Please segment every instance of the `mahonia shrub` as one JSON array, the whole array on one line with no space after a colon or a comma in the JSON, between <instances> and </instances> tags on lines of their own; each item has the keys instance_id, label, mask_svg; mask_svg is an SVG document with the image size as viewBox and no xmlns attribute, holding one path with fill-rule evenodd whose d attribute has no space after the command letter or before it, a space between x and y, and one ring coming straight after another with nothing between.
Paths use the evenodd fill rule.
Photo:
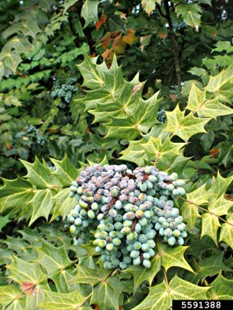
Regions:
<instances>
[{"instance_id":1,"label":"mahonia shrub","mask_svg":"<svg viewBox=\"0 0 233 310\"><path fill-rule=\"evenodd\" d=\"M52 158L30 162L21 160L27 175L12 180L4 179L4 184L0 189L0 220L1 238L0 242L1 284L0 303L4 309L107 309L145 310L157 309L166 310L172 307L172 300L211 300L232 299L232 250L233 246L232 187L233 176L229 173L222 174L216 170L216 159L210 156L198 159L190 155L193 136L205 134L207 123L218 117L230 117L232 113L230 103L233 77L232 65L212 77L203 85L191 84L185 107L176 106L173 110L165 111L165 118L160 119L162 99L158 92L145 100L142 95L144 84L137 75L130 81L124 79L122 71L114 57L110 67L96 58L86 56L78 68L83 78L83 93L70 103L72 113L80 113L80 106L93 121L89 127L89 132L97 128L101 139L92 139L99 150L104 150L105 157L96 156L96 160L73 164L66 155L62 160Z\"/></svg>"}]
</instances>

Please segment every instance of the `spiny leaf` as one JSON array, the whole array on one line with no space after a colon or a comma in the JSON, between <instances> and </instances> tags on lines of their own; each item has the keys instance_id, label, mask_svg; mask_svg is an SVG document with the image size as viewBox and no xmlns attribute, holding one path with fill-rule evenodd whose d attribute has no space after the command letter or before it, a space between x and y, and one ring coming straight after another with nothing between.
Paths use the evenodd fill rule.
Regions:
<instances>
[{"instance_id":1,"label":"spiny leaf","mask_svg":"<svg viewBox=\"0 0 233 310\"><path fill-rule=\"evenodd\" d=\"M168 268L175 267L183 268L192 272L194 272L191 267L187 262L184 257L184 253L189 248L185 246L181 246L171 247L169 245L161 243L157 243L158 251L156 255L160 259L161 263L161 266L163 266L167 272Z\"/></svg>"},{"instance_id":2,"label":"spiny leaf","mask_svg":"<svg viewBox=\"0 0 233 310\"><path fill-rule=\"evenodd\" d=\"M9 285L5 286L1 286L0 303L3 307L2 309L25 309L25 301L19 298L21 294L21 293L20 289L13 285Z\"/></svg>"},{"instance_id":3,"label":"spiny leaf","mask_svg":"<svg viewBox=\"0 0 233 310\"><path fill-rule=\"evenodd\" d=\"M11 236L7 236L6 240L2 241L8 246L8 249L10 249L16 252L18 256L21 256L22 254L26 249L28 245L26 241L25 241L20 238L16 238Z\"/></svg>"},{"instance_id":4,"label":"spiny leaf","mask_svg":"<svg viewBox=\"0 0 233 310\"><path fill-rule=\"evenodd\" d=\"M121 282L116 276L111 276L106 280L101 282L97 285L93 287L93 289L92 293L93 293L90 303L92 304L96 304L98 305L100 309L111 310L119 310L120 302L120 296L123 292L124 286Z\"/></svg>"},{"instance_id":5,"label":"spiny leaf","mask_svg":"<svg viewBox=\"0 0 233 310\"><path fill-rule=\"evenodd\" d=\"M227 223L222 224L219 240L220 241L224 241L226 243L233 249L233 214L231 214L226 217L227 221Z\"/></svg>"},{"instance_id":6,"label":"spiny leaf","mask_svg":"<svg viewBox=\"0 0 233 310\"><path fill-rule=\"evenodd\" d=\"M178 136L185 141L188 141L190 137L198 133L207 132L204 128L205 124L211 119L209 118L203 118L201 119L196 117L191 113L187 115L185 115L185 111L180 110L178 104L174 110L170 112L166 112L167 118L167 127L164 129L169 132L170 132L174 135Z\"/></svg>"},{"instance_id":7,"label":"spiny leaf","mask_svg":"<svg viewBox=\"0 0 233 310\"><path fill-rule=\"evenodd\" d=\"M150 291L147 297L143 300L144 301L137 306L132 310L157 310L155 309L165 310L169 309L172 305L172 300L200 300L207 299L206 293L210 289L207 287L200 287L193 284L187 281L181 279L177 276L174 276L169 283L166 283L164 279L162 283L161 283L150 288Z\"/></svg>"},{"instance_id":8,"label":"spiny leaf","mask_svg":"<svg viewBox=\"0 0 233 310\"><path fill-rule=\"evenodd\" d=\"M203 280L207 277L211 277L220 273L224 271L231 271L231 268L230 268L224 264L223 259L223 254L221 251L210 257L203 258L199 263L198 261L197 270L197 276Z\"/></svg>"},{"instance_id":9,"label":"spiny leaf","mask_svg":"<svg viewBox=\"0 0 233 310\"><path fill-rule=\"evenodd\" d=\"M34 196L33 188L31 184L27 181L19 177L20 178L18 178L14 180L8 180L4 179L4 186L0 188L0 212L3 212L7 210L12 209L12 211L16 212L18 207L20 206L25 209L26 209L29 202Z\"/></svg>"},{"instance_id":10,"label":"spiny leaf","mask_svg":"<svg viewBox=\"0 0 233 310\"><path fill-rule=\"evenodd\" d=\"M69 8L77 2L79 1L77 0L65 0L63 5L64 7L63 15L64 14L65 14Z\"/></svg>"},{"instance_id":11,"label":"spiny leaf","mask_svg":"<svg viewBox=\"0 0 233 310\"><path fill-rule=\"evenodd\" d=\"M14 257L14 261L9 265L6 266L10 273L8 277L9 278L20 284L23 293L20 297L26 295L26 304L32 308L37 308L40 302L43 300L44 296L43 291L49 290L49 286L47 282L46 274L42 268L40 264L33 262L32 263L16 257Z\"/></svg>"},{"instance_id":12,"label":"spiny leaf","mask_svg":"<svg viewBox=\"0 0 233 310\"><path fill-rule=\"evenodd\" d=\"M67 215L76 205L77 204L75 199L70 198L69 195L70 189L68 188L65 189L61 189L57 194L53 196L53 200L55 201L55 204L52 210L52 216L50 220L51 222L55 220L57 217L62 216L62 217L64 220Z\"/></svg>"},{"instance_id":13,"label":"spiny leaf","mask_svg":"<svg viewBox=\"0 0 233 310\"><path fill-rule=\"evenodd\" d=\"M13 263L7 266L6 265L7 269L11 271L9 278L20 284L22 282L26 282L35 283L39 284L39 283L44 281L46 275L39 263L34 263L28 262L17 257L15 257Z\"/></svg>"},{"instance_id":14,"label":"spiny leaf","mask_svg":"<svg viewBox=\"0 0 233 310\"><path fill-rule=\"evenodd\" d=\"M27 38L21 35L19 35L14 37L6 43L2 51L3 52L10 52L13 50L18 50L16 51L20 54L25 54L28 58L31 50L32 46L27 39Z\"/></svg>"},{"instance_id":15,"label":"spiny leaf","mask_svg":"<svg viewBox=\"0 0 233 310\"><path fill-rule=\"evenodd\" d=\"M223 194L220 198L216 199L216 198L212 199L208 205L208 212L202 215L202 231L201 236L202 238L205 234L211 237L215 242L217 245L217 235L219 227L221 227L219 219L219 216L226 215L228 214L229 210L233 205L233 202L225 199Z\"/></svg>"},{"instance_id":16,"label":"spiny leaf","mask_svg":"<svg viewBox=\"0 0 233 310\"><path fill-rule=\"evenodd\" d=\"M32 229L28 227L23 227L23 229L21 230L16 231L22 235L22 239L33 245L35 247L41 244L41 240L38 240L38 231L36 229Z\"/></svg>"},{"instance_id":17,"label":"spiny leaf","mask_svg":"<svg viewBox=\"0 0 233 310\"><path fill-rule=\"evenodd\" d=\"M190 201L186 201L181 207L182 217L183 215L184 220L189 226L192 230L194 228L196 221L199 217L201 217L198 211L198 206L194 204Z\"/></svg>"},{"instance_id":18,"label":"spiny leaf","mask_svg":"<svg viewBox=\"0 0 233 310\"><path fill-rule=\"evenodd\" d=\"M61 161L51 158L51 160L53 163L55 167L55 171L52 173L60 182L63 186L68 186L68 188L71 184L76 178L78 174L79 170L74 167L68 158L66 154L65 157Z\"/></svg>"},{"instance_id":19,"label":"spiny leaf","mask_svg":"<svg viewBox=\"0 0 233 310\"><path fill-rule=\"evenodd\" d=\"M212 197L215 196L215 198L219 198L220 196L224 195L232 181L233 181L233 176L228 176L230 177L224 178L222 177L219 172L218 172L216 177L213 177L210 183L211 184L208 188L208 192L211 196L212 193Z\"/></svg>"},{"instance_id":20,"label":"spiny leaf","mask_svg":"<svg viewBox=\"0 0 233 310\"><path fill-rule=\"evenodd\" d=\"M188 100L188 104L186 108L190 110L194 113L196 112L197 113L199 117L208 117L215 118L219 116L228 115L233 114L233 110L225 105L221 104L218 99L218 98L211 99L207 99L206 96L206 92L205 90L201 90L194 84L193 84L190 91Z\"/></svg>"},{"instance_id":21,"label":"spiny leaf","mask_svg":"<svg viewBox=\"0 0 233 310\"><path fill-rule=\"evenodd\" d=\"M84 61L80 64L78 65L78 69L79 69L84 79L83 86L87 87L91 89L94 88L94 89L98 88L97 89L102 87L104 83L103 78L101 72L102 71L107 69L107 68L104 62L101 67L99 64L97 68L96 61L97 63L97 58L91 58L86 55L84 55Z\"/></svg>"},{"instance_id":22,"label":"spiny leaf","mask_svg":"<svg viewBox=\"0 0 233 310\"><path fill-rule=\"evenodd\" d=\"M77 271L77 275L74 279L75 282L78 283L85 283L90 284L93 286L101 282L105 282L107 278L111 275L112 271L111 270L101 269L93 269L78 265L76 271Z\"/></svg>"},{"instance_id":23,"label":"spiny leaf","mask_svg":"<svg viewBox=\"0 0 233 310\"><path fill-rule=\"evenodd\" d=\"M43 240L42 245L38 248L37 249L39 256L37 261L45 268L48 274L52 274L55 272L62 272L68 267L72 264L72 263L68 257L67 253L64 247L59 247L59 248L54 246L48 242Z\"/></svg>"},{"instance_id":24,"label":"spiny leaf","mask_svg":"<svg viewBox=\"0 0 233 310\"><path fill-rule=\"evenodd\" d=\"M51 159L54 163L56 169L55 171L49 168L45 161L41 162L36 158L34 163L23 161L24 166L26 167L28 172L26 176L25 175L26 180L19 178L15 180L4 180L4 186L0 190L0 211L2 212L9 209L18 214L22 218L30 218L29 226L40 217L44 217L47 221L50 214L52 214L51 221L55 219L60 215L64 218L68 213L70 209L74 207L75 201L69 198L69 188L72 182L76 177L78 173L77 169L73 167L73 166L66 157L61 161Z\"/></svg>"},{"instance_id":25,"label":"spiny leaf","mask_svg":"<svg viewBox=\"0 0 233 310\"><path fill-rule=\"evenodd\" d=\"M0 214L0 230L1 232L2 228L6 226L11 220L9 218L9 214L5 216L1 216Z\"/></svg>"},{"instance_id":26,"label":"spiny leaf","mask_svg":"<svg viewBox=\"0 0 233 310\"><path fill-rule=\"evenodd\" d=\"M22 60L20 56L17 52L13 50L14 51L2 53L0 56L0 59L3 63L5 68L5 71L8 72L8 76L11 73L15 73L17 68L19 64Z\"/></svg>"},{"instance_id":27,"label":"spiny leaf","mask_svg":"<svg viewBox=\"0 0 233 310\"><path fill-rule=\"evenodd\" d=\"M139 99L138 105L133 108L132 106L132 111L128 112L129 114L124 118L120 118L114 117L108 127L108 132L106 137L117 137L132 140L139 135L145 134L149 131L151 127L157 123L156 117L158 109L160 100L157 99L157 94L145 101L141 99Z\"/></svg>"},{"instance_id":28,"label":"spiny leaf","mask_svg":"<svg viewBox=\"0 0 233 310\"><path fill-rule=\"evenodd\" d=\"M56 310L73 310L82 309L83 304L84 304L87 299L87 297L81 295L79 291L78 290L74 290L74 291L68 293L52 292L46 291L45 293L45 297L43 303L40 305L45 308L43 309Z\"/></svg>"},{"instance_id":29,"label":"spiny leaf","mask_svg":"<svg viewBox=\"0 0 233 310\"><path fill-rule=\"evenodd\" d=\"M86 97L76 100L77 104L81 103L86 105L86 110L90 113L94 115L94 123L100 123L104 124L107 132L106 137L109 138L126 139L133 140L139 135L146 134L158 122L156 118L157 112L159 105L160 99L158 99L158 94L153 95L150 99L144 100L141 98L142 94L143 83L139 81L138 75L136 75L132 81L128 82L124 80L121 69L118 65L115 56L109 70L104 63L96 64L97 58L91 59L86 56L83 62L78 67L83 76L84 80L83 85L89 88L86 92Z\"/></svg>"},{"instance_id":30,"label":"spiny leaf","mask_svg":"<svg viewBox=\"0 0 233 310\"><path fill-rule=\"evenodd\" d=\"M142 148L142 144L146 141L145 140L143 137L141 140L135 141L130 141L130 143L128 147L123 151L120 153L123 154L120 158L120 159L128 161L133 162L139 166L145 166L146 162L148 162L148 156L147 156L144 148Z\"/></svg>"},{"instance_id":31,"label":"spiny leaf","mask_svg":"<svg viewBox=\"0 0 233 310\"><path fill-rule=\"evenodd\" d=\"M134 293L135 293L142 283L146 281L151 285L153 280L158 272L160 271L161 267L161 260L159 255L155 255L151 260L151 268L148 269L144 267L140 266L131 266L124 271L127 272L128 272L133 275L134 281Z\"/></svg>"},{"instance_id":32,"label":"spiny leaf","mask_svg":"<svg viewBox=\"0 0 233 310\"><path fill-rule=\"evenodd\" d=\"M189 202L192 204L200 206L200 205L207 204L209 202L209 198L213 195L206 189L206 184L203 185L195 190L191 192L186 194L187 200Z\"/></svg>"},{"instance_id":33,"label":"spiny leaf","mask_svg":"<svg viewBox=\"0 0 233 310\"><path fill-rule=\"evenodd\" d=\"M210 214L214 214L218 216L227 215L230 209L233 205L233 201L225 199L224 196L224 194L217 199L215 199L211 200L208 206L208 210L212 213Z\"/></svg>"},{"instance_id":34,"label":"spiny leaf","mask_svg":"<svg viewBox=\"0 0 233 310\"><path fill-rule=\"evenodd\" d=\"M69 268L74 264L68 257L67 252L64 246L58 248L43 240L41 247L36 249L39 255L37 262L39 262L46 270L48 274L50 279L54 282L58 291L63 292L69 292L72 288L73 285L71 279L73 280L72 272L75 268Z\"/></svg>"},{"instance_id":35,"label":"spiny leaf","mask_svg":"<svg viewBox=\"0 0 233 310\"><path fill-rule=\"evenodd\" d=\"M122 153L121 159L134 162L139 166L145 166L146 164L154 161L157 167L162 170L168 170L177 158L179 157L185 161L186 161L182 154L181 148L186 144L182 143L172 143L168 136L165 140L160 136L156 138L150 135L147 141L144 136L141 140L135 141L131 141L128 147Z\"/></svg>"},{"instance_id":36,"label":"spiny leaf","mask_svg":"<svg viewBox=\"0 0 233 310\"><path fill-rule=\"evenodd\" d=\"M47 221L49 216L49 215L54 205L53 195L55 194L55 191L53 191L49 189L45 189L43 190L37 190L35 194L35 195L30 203L32 206L32 214L30 219L29 226L34 222L40 217L44 217Z\"/></svg>"},{"instance_id":37,"label":"spiny leaf","mask_svg":"<svg viewBox=\"0 0 233 310\"><path fill-rule=\"evenodd\" d=\"M27 173L26 178L34 185L38 188L40 189L51 188L60 188L60 183L57 179L56 177L51 174L51 170L45 162L42 163L36 158L34 163L30 163L23 160L21 160L23 164L26 168L27 169Z\"/></svg>"},{"instance_id":38,"label":"spiny leaf","mask_svg":"<svg viewBox=\"0 0 233 310\"><path fill-rule=\"evenodd\" d=\"M206 213L202 215L202 226L201 237L204 237L202 236L207 235L213 239L216 244L217 244L217 236L218 230L221 225L220 226L219 220L217 216L210 213Z\"/></svg>"},{"instance_id":39,"label":"spiny leaf","mask_svg":"<svg viewBox=\"0 0 233 310\"><path fill-rule=\"evenodd\" d=\"M228 83L232 84L233 82L233 63L232 65L227 68L228 69L223 70L218 74L215 76L210 76L209 82L205 88L206 90L207 91L215 94L215 95L219 93L224 85ZM231 86L232 88L232 85Z\"/></svg>"},{"instance_id":40,"label":"spiny leaf","mask_svg":"<svg viewBox=\"0 0 233 310\"><path fill-rule=\"evenodd\" d=\"M99 1L91 0L85 0L83 6L82 5L81 16L85 19L85 23L84 28L88 26L89 24L93 22L98 21L98 9Z\"/></svg>"},{"instance_id":41,"label":"spiny leaf","mask_svg":"<svg viewBox=\"0 0 233 310\"><path fill-rule=\"evenodd\" d=\"M145 151L147 157L150 161L154 161L157 167L162 170L167 170L178 156L181 155L181 148L186 144L184 143L172 143L168 136L166 139L162 139L160 135L157 139L151 136L150 136L148 141L142 145Z\"/></svg>"},{"instance_id":42,"label":"spiny leaf","mask_svg":"<svg viewBox=\"0 0 233 310\"><path fill-rule=\"evenodd\" d=\"M232 292L233 280L231 279L227 279L220 274L219 274L215 280L211 283L211 287L209 293L211 301L212 300L233 300Z\"/></svg>"}]
</instances>

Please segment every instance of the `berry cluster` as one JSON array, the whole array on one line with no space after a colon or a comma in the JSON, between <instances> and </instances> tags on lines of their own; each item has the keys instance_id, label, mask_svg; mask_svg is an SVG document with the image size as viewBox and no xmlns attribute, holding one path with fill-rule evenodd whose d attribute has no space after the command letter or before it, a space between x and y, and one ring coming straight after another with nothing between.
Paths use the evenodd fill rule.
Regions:
<instances>
[{"instance_id":1,"label":"berry cluster","mask_svg":"<svg viewBox=\"0 0 233 310\"><path fill-rule=\"evenodd\" d=\"M56 98L61 98L62 102L65 103L70 103L71 100L74 93L78 91L78 89L75 85L76 81L77 80L73 78L69 78L64 84L60 84L59 81L56 80L53 85L53 87L51 93L51 97L55 99ZM65 104L64 104L60 107L65 107Z\"/></svg>"},{"instance_id":2,"label":"berry cluster","mask_svg":"<svg viewBox=\"0 0 233 310\"><path fill-rule=\"evenodd\" d=\"M72 184L70 188L70 197L75 197L78 202L77 206L72 210L67 217L68 222L76 244L88 243L92 239L95 246L95 251L101 254L100 258L105 268L118 268L124 269L132 265L142 265L148 268L151 266L150 260L155 254L154 249L156 245L154 239L157 234L162 237L164 241L171 245L183 245L185 236L187 238L186 226L180 213L174 202L175 198L185 193L183 180L177 180L177 173L168 174L152 166L142 167L138 167L133 170L128 169L126 165L107 165L101 166L96 164L88 167L81 171L80 175Z\"/></svg>"},{"instance_id":3,"label":"berry cluster","mask_svg":"<svg viewBox=\"0 0 233 310\"><path fill-rule=\"evenodd\" d=\"M17 133L15 138L19 140L30 141L31 144L34 144L35 147L40 147L42 148L46 142L45 138L42 136L36 127L32 125L27 125L22 131Z\"/></svg>"}]
</instances>

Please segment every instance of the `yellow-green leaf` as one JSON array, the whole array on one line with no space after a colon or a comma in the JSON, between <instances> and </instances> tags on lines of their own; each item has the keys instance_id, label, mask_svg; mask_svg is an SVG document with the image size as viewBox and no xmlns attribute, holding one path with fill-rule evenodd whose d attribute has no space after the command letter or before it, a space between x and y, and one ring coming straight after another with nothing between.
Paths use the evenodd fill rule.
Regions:
<instances>
[{"instance_id":1,"label":"yellow-green leaf","mask_svg":"<svg viewBox=\"0 0 233 310\"><path fill-rule=\"evenodd\" d=\"M40 305L44 308L42 309L57 310L73 310L82 309L83 304L84 304L87 299L87 297L81 295L79 291L78 290L74 290L74 291L68 293L54 292L46 291L45 293L45 297L43 303Z\"/></svg>"},{"instance_id":2,"label":"yellow-green leaf","mask_svg":"<svg viewBox=\"0 0 233 310\"><path fill-rule=\"evenodd\" d=\"M186 260L185 261L184 255L185 251L189 248L186 246L182 246L170 247L169 245L161 243L157 243L157 246L158 250L156 256L160 257L161 265L165 268L166 272L169 268L174 267L178 267L194 272L193 270Z\"/></svg>"},{"instance_id":3,"label":"yellow-green leaf","mask_svg":"<svg viewBox=\"0 0 233 310\"><path fill-rule=\"evenodd\" d=\"M218 98L210 99L206 99L206 92L205 90L201 90L194 84L193 84L190 91L188 100L188 104L186 108L195 113L200 117L204 117L215 118L219 116L228 115L233 114L233 109L221 103L220 102Z\"/></svg>"},{"instance_id":4,"label":"yellow-green leaf","mask_svg":"<svg viewBox=\"0 0 233 310\"><path fill-rule=\"evenodd\" d=\"M105 282L112 272L111 270L103 269L95 269L89 268L82 266L78 265L76 271L77 271L77 275L74 279L75 282L78 283L85 283L90 284L93 286L101 282Z\"/></svg>"},{"instance_id":5,"label":"yellow-green leaf","mask_svg":"<svg viewBox=\"0 0 233 310\"><path fill-rule=\"evenodd\" d=\"M51 170L45 162L42 163L36 158L34 163L30 163L26 161L22 160L21 160L23 164L27 170L27 173L26 178L34 185L38 188L40 189L51 188L59 188L61 184L60 183L56 177L52 175Z\"/></svg>"},{"instance_id":6,"label":"yellow-green leaf","mask_svg":"<svg viewBox=\"0 0 233 310\"><path fill-rule=\"evenodd\" d=\"M215 76L210 76L209 82L208 83L206 87L205 86L206 91L211 92L216 94L219 92L220 92L221 87L222 87L227 83L233 84L233 65L232 65L227 68L228 69L223 70L218 74Z\"/></svg>"},{"instance_id":7,"label":"yellow-green leaf","mask_svg":"<svg viewBox=\"0 0 233 310\"><path fill-rule=\"evenodd\" d=\"M46 189L42 190L37 190L35 194L35 195L30 203L32 206L32 213L31 218L29 224L29 226L37 219L40 217L44 217L47 221L49 216L49 215L54 205L54 203L53 196L55 192L50 190L51 189Z\"/></svg>"},{"instance_id":8,"label":"yellow-green leaf","mask_svg":"<svg viewBox=\"0 0 233 310\"><path fill-rule=\"evenodd\" d=\"M10 272L9 278L20 284L23 282L27 282L32 283L38 285L43 282L42 287L43 287L48 289L48 285L45 280L46 273L45 273L43 269L39 263L32 262L28 262L20 258L16 257L14 257L14 261L10 265L6 266L7 268Z\"/></svg>"},{"instance_id":9,"label":"yellow-green leaf","mask_svg":"<svg viewBox=\"0 0 233 310\"><path fill-rule=\"evenodd\" d=\"M220 225L218 217L216 215L206 212L206 213L202 215L202 226L201 237L207 235L213 239L216 244L217 244L217 236L218 230L221 225Z\"/></svg>"},{"instance_id":10,"label":"yellow-green leaf","mask_svg":"<svg viewBox=\"0 0 233 310\"><path fill-rule=\"evenodd\" d=\"M16 301L18 300L19 302L19 297L22 292L21 293L20 289L13 285L9 285L5 286L1 286L0 303L0 305L5 306L3 309L8 309L8 306L10 306L12 302ZM19 307L18 309L20 309ZM22 307L21 309L23 309ZM24 305L25 307L25 304Z\"/></svg>"},{"instance_id":11,"label":"yellow-green leaf","mask_svg":"<svg viewBox=\"0 0 233 310\"><path fill-rule=\"evenodd\" d=\"M186 161L185 157L182 154L182 149L185 143L175 143L171 142L170 138L168 137L164 139L160 136L156 138L149 136L149 139L142 138L141 140L135 141L131 141L128 147L123 152L122 150L122 155L121 159L134 162L140 166L146 165L147 163L154 162L159 169L164 170L168 170L177 158Z\"/></svg>"},{"instance_id":12,"label":"yellow-green leaf","mask_svg":"<svg viewBox=\"0 0 233 310\"><path fill-rule=\"evenodd\" d=\"M176 135L178 136L185 141L188 141L190 137L198 133L202 133L206 131L204 127L206 123L211 119L209 118L199 118L195 117L192 113L185 115L185 111L180 110L178 104L174 110L170 112L166 112L167 116L167 125L165 129L168 132L172 133L174 137Z\"/></svg>"},{"instance_id":13,"label":"yellow-green leaf","mask_svg":"<svg viewBox=\"0 0 233 310\"><path fill-rule=\"evenodd\" d=\"M137 306L133 310L165 310L170 309L172 305L172 300L203 300L207 299L206 294L210 287L203 287L197 286L187 281L183 280L177 276L174 276L169 283L166 283L164 279L162 283L161 283L150 288L148 296Z\"/></svg>"},{"instance_id":14,"label":"yellow-green leaf","mask_svg":"<svg viewBox=\"0 0 233 310\"><path fill-rule=\"evenodd\" d=\"M73 264L68 257L67 252L64 246L60 247L56 247L45 241L42 241L42 245L37 249L38 255L38 261L46 270L51 280L53 280L55 284L58 291L63 292L68 292L72 289L74 285L70 279L73 279L72 272L75 268L70 268Z\"/></svg>"},{"instance_id":15,"label":"yellow-green leaf","mask_svg":"<svg viewBox=\"0 0 233 310\"><path fill-rule=\"evenodd\" d=\"M233 249L233 214L231 214L226 217L227 222L223 224L222 225L220 234L219 241L224 241L226 243Z\"/></svg>"},{"instance_id":16,"label":"yellow-green leaf","mask_svg":"<svg viewBox=\"0 0 233 310\"><path fill-rule=\"evenodd\" d=\"M5 185L0 188L0 212L3 212L7 210L11 209L15 212L19 206L26 211L27 211L28 207L28 203L31 201L34 196L33 188L30 182L27 181L19 177L20 178L18 178L14 180L8 180L4 179L4 184ZM32 214L29 210L28 215Z\"/></svg>"}]
</instances>

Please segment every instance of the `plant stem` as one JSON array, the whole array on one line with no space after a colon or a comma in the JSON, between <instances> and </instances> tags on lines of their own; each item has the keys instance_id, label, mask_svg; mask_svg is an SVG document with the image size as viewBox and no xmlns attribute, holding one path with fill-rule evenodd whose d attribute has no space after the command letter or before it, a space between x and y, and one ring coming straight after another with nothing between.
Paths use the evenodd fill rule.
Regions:
<instances>
[{"instance_id":1,"label":"plant stem","mask_svg":"<svg viewBox=\"0 0 233 310\"><path fill-rule=\"evenodd\" d=\"M182 103L181 88L182 90L181 83L182 83L181 74L180 63L178 49L175 35L171 18L170 13L169 1L167 0L164 1L165 12L166 10L166 15L162 15L167 19L169 30L169 32L171 40L174 59L175 65L175 69L178 87L179 95Z\"/></svg>"}]
</instances>

